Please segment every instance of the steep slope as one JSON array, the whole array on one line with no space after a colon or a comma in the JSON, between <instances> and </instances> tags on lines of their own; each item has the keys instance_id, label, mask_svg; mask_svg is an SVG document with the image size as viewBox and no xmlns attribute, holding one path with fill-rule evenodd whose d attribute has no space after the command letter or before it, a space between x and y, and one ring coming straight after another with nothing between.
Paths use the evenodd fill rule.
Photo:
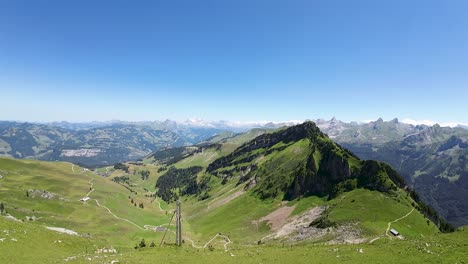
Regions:
<instances>
[{"instance_id":1,"label":"steep slope","mask_svg":"<svg viewBox=\"0 0 468 264\"><path fill-rule=\"evenodd\" d=\"M328 122L320 124L321 130L328 134L333 135L333 139L340 144L349 149L358 156L364 159L373 159L387 162L399 172L405 179L421 196L423 200L431 205L446 219L451 223L457 226L468 224L468 203L465 197L468 190L468 167L466 161L468 153L468 129L443 127L438 125L430 126L414 126L401 123L397 119L385 123L382 119L362 125L342 123L339 130Z\"/></svg>"}]
</instances>

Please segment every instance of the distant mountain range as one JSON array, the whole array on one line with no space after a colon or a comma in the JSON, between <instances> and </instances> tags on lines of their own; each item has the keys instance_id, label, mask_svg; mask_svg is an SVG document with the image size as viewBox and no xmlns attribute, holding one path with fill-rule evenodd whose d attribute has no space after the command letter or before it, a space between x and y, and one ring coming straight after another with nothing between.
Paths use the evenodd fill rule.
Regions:
<instances>
[{"instance_id":1,"label":"distant mountain range","mask_svg":"<svg viewBox=\"0 0 468 264\"><path fill-rule=\"evenodd\" d=\"M36 123L0 121L0 156L16 158L23 158L53 161L57 160L70 162L89 167L100 166L139 159L154 151L165 148L192 145L214 136L222 134L227 131L231 133L241 133L257 127L274 128L293 125L294 123L249 122L245 123L229 122L225 121L209 122L194 119L178 123L172 120L144 122L132 122L120 121L77 123L68 122Z\"/></svg>"},{"instance_id":2,"label":"distant mountain range","mask_svg":"<svg viewBox=\"0 0 468 264\"><path fill-rule=\"evenodd\" d=\"M157 149L177 146L190 145L222 132L221 129L184 126L178 126L172 122L150 123L84 123L80 124L63 122L46 124L8 122L0 122L0 156L19 158L27 158L53 161L58 160L71 162L85 166L99 166L112 164L118 162L138 159Z\"/></svg>"},{"instance_id":3,"label":"distant mountain range","mask_svg":"<svg viewBox=\"0 0 468 264\"><path fill-rule=\"evenodd\" d=\"M418 193L450 222L455 225L459 226L468 224L468 203L467 199L468 187L468 130L460 127L442 127L437 124L432 126L420 125L413 125L402 123L397 119L385 122L381 119L364 124L348 123L333 119L327 121L323 120L316 122L323 132L328 134L334 141L347 148L363 159L373 159L387 162L399 172L415 189Z\"/></svg>"}]
</instances>

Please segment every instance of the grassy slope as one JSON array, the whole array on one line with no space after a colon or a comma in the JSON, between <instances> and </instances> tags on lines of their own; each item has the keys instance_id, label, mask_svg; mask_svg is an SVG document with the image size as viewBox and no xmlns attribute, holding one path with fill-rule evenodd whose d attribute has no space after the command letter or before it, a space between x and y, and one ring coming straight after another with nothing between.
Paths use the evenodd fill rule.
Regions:
<instances>
[{"instance_id":1,"label":"grassy slope","mask_svg":"<svg viewBox=\"0 0 468 264\"><path fill-rule=\"evenodd\" d=\"M223 252L221 244L217 244L214 252L193 249L187 244L181 251L168 247L135 251L128 248L130 241L134 244L143 237L148 241L154 240L159 241L160 234L146 231L140 231L127 223L114 219L92 203L85 205L75 201L88 191L88 180L94 177L96 191L91 194L91 198L97 198L119 215L127 217L142 225L150 221L153 225L168 219L151 204L143 210L128 205L128 190L99 176L89 173L85 176L80 173L72 173L70 163L49 163L0 159L0 172L4 177L0 182L0 200L5 201L9 212L20 218L30 214L44 218L32 223L22 223L0 220L0 230L15 229L17 234L26 231L27 236L18 235L20 244L10 240L0 244L1 262L21 259L23 263L50 263L71 256L79 256L71 263L105 263L115 259L123 263L144 263L158 261L177 263L183 261L199 263L232 263L283 263L288 262L309 263L311 257L325 263L374 261L384 263L446 262L451 263L460 262L467 252L466 232L440 235L432 224L428 225L416 210L407 218L391 225L409 239L405 241L381 239L372 244L327 246L323 245L310 245L283 247L279 245L261 246L241 246L253 243L269 232L265 224L257 226L252 222L281 206L281 200L268 200L262 201L247 193L222 206L203 212L209 204L228 196L242 187L235 187L235 179L222 186L219 180L213 183L212 198L200 202L193 197L183 200L184 222L184 234L193 237L197 245L202 245L217 232L229 235L235 243L229 253ZM403 195L392 197L376 192L359 189L329 201L315 197L301 198L288 203L297 205L293 215L317 205L324 204L335 205L330 213L330 219L334 221L359 221L369 237L380 235L385 231L388 222L400 217L411 210L411 201ZM43 189L55 192L71 202L30 199L25 198L25 190L30 188ZM66 227L81 233L90 233L94 238L90 239L65 235L45 230L42 225ZM94 254L94 246L117 246L123 255L113 255L104 261L102 254ZM168 232L168 241L173 240L173 235ZM57 245L57 240L66 241Z\"/></svg>"},{"instance_id":2,"label":"grassy slope","mask_svg":"<svg viewBox=\"0 0 468 264\"><path fill-rule=\"evenodd\" d=\"M39 224L17 222L0 217L0 239L4 239L0 244L0 263L44 263L63 262L63 259L72 256L83 255L94 252L98 248L109 247L108 243L98 240L64 234L48 230Z\"/></svg>"},{"instance_id":3,"label":"grassy slope","mask_svg":"<svg viewBox=\"0 0 468 264\"><path fill-rule=\"evenodd\" d=\"M167 248L161 249L157 248L131 252L118 259L124 263L149 263L153 262L172 263L289 263L465 263L468 250L466 239L468 232L463 231L450 234L434 235L412 240L399 240L387 241L383 240L373 244L343 245L317 245L287 246L283 247L278 245L268 246L238 246L228 252L217 250L211 252L207 250L196 250L188 248L180 249Z\"/></svg>"},{"instance_id":4,"label":"grassy slope","mask_svg":"<svg viewBox=\"0 0 468 264\"><path fill-rule=\"evenodd\" d=\"M141 230L133 225L121 220L116 219L103 208L98 207L94 200L83 203L78 200L86 195L89 190L89 181L93 179L95 191L89 195L92 199L97 199L101 205L106 206L116 215L134 222L141 227L145 225L158 225L168 222L169 217L160 211L156 203L150 204L151 199L144 197L142 192L136 195L123 187L107 179L89 172L83 173L82 169L76 166L73 173L71 164L62 162L58 163L4 159L0 159L0 173L4 176L0 181L0 201L4 202L9 213L20 219L33 215L40 218L35 222L45 225L61 227L74 230L79 233L88 234L98 238L105 238L115 246L128 246L135 243L143 237L150 240L158 240L162 234ZM67 200L49 200L37 198L26 197L27 189L36 189L50 191ZM144 210L134 206L129 201L128 196L132 197L137 203L143 202L145 206Z\"/></svg>"},{"instance_id":5,"label":"grassy slope","mask_svg":"<svg viewBox=\"0 0 468 264\"><path fill-rule=\"evenodd\" d=\"M6 238L0 245L0 263L109 263L113 260L117 260L121 263L260 263L311 263L312 259L316 263L460 263L464 263L468 254L467 231L461 231L449 234L441 234L422 237L409 240L380 240L373 244L345 245L301 245L289 247L284 247L280 245L246 246L234 245L228 253L223 250L199 250L188 247L178 249L171 247L163 247L149 248L142 250L126 250L120 251L116 254L99 254L95 252L97 248L107 247L107 244L95 239L90 239L62 234L50 231L34 223L20 223L0 218L0 238ZM77 257L67 262L63 260L73 256Z\"/></svg>"},{"instance_id":6,"label":"grassy slope","mask_svg":"<svg viewBox=\"0 0 468 264\"><path fill-rule=\"evenodd\" d=\"M0 200L6 201L10 212L15 216L22 217L32 214L45 217L26 226L35 226L39 224L53 225L72 229L81 233L91 233L98 243L103 237L113 245L121 246L123 255L116 257L121 263L131 263L160 261L178 263L182 261L206 263L220 262L269 263L283 263L292 261L296 263L309 263L312 257L326 263L341 262L345 260L352 262L370 261L388 263L403 263L401 256L408 262L440 262L445 259L452 263L460 260L466 250L466 232L446 235L436 235L437 230L432 223L428 225L422 215L415 211L406 218L391 225L406 237L407 241L381 239L372 244L327 246L321 245L309 245L289 247L284 248L278 245L255 247L241 245L251 245L270 231L265 224L256 225L252 222L280 207L281 199L271 199L262 201L249 193L245 193L227 204L214 208L210 206L242 189L243 185L236 187L237 179L231 179L223 186L219 178L214 177L211 183L210 199L198 201L196 197L183 197L184 226L183 233L194 239L197 245L202 245L218 232L228 235L234 242L229 253L221 252L222 244L216 244L214 252L193 249L187 245L181 251L169 247L135 251L128 249L129 243L135 243L143 237L148 241L154 240L159 241L161 234L139 230L130 224L115 219L93 203L83 204L75 201L83 196L89 190L87 185L90 178L94 178L96 191L91 194L91 198L96 198L121 217L128 218L140 225L147 224L161 224L168 220L168 216L158 210L157 203L150 204L148 198L143 197L143 187L154 191L154 183L163 172L157 173L158 165L130 166L130 180L138 195L131 193L125 188L102 177L89 173L85 176L80 173L72 173L70 163L45 163L33 161L16 161L0 158L0 174L7 177L0 180ZM404 195L389 196L359 188L329 201L314 196L290 201L287 205L296 205L293 215L298 214L312 207L325 204L333 206L329 215L331 220L337 222L357 222L369 238L382 235L387 227L387 223L408 213L411 209L411 200ZM285 168L275 167L275 177L282 177L281 169L286 170L295 165L287 161L288 156L301 154L301 149L308 144L299 142L290 146L283 152L274 152L258 161L260 166L273 166L277 163L284 164ZM35 200L31 203L24 194L28 188L46 189L71 200L68 202ZM195 165L207 165L213 153L208 151L194 155L192 160L179 162L174 165L180 168ZM243 142L247 141L249 136L237 142L227 140L220 151L214 156L220 156L230 152ZM145 202L145 210L137 208L129 204L128 195L132 196L135 200ZM151 171L150 180L143 181L138 174L138 170L147 169ZM425 243L443 245L431 250L438 255L430 254L423 250ZM123 171L113 171L111 177L124 175ZM99 263L98 258L88 261L83 258L82 262ZM162 204L163 209L170 209L173 205ZM45 236L58 234L46 230ZM168 232L168 241L174 240L173 235ZM38 186L29 186L29 180ZM78 254L78 250L69 253ZM357 252L362 248L364 253ZM50 244L45 250L50 250ZM450 246L450 251L444 249Z\"/></svg>"},{"instance_id":7,"label":"grassy slope","mask_svg":"<svg viewBox=\"0 0 468 264\"><path fill-rule=\"evenodd\" d=\"M360 227L364 230L365 234L371 237L377 235L385 234L388 222L392 221L404 216L412 210L411 199L405 195L394 197L375 191L371 191L364 189L359 189L346 193L328 202L328 204L333 206L329 216L330 220L338 223L347 222L358 222ZM397 230L406 238L412 238L427 235L435 234L439 232L436 226L431 222L427 223L423 215L415 209L409 216L401 220L391 224L391 227Z\"/></svg>"}]
</instances>

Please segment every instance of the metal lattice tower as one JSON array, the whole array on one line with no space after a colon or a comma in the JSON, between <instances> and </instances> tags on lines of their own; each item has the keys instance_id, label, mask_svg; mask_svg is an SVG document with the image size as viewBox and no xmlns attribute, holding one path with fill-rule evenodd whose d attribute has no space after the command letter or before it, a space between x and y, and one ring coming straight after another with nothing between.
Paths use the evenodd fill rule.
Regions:
<instances>
[{"instance_id":1,"label":"metal lattice tower","mask_svg":"<svg viewBox=\"0 0 468 264\"><path fill-rule=\"evenodd\" d=\"M177 246L181 246L182 244L182 234L181 215L181 205L180 200L177 200L176 205L177 205L176 210L176 244Z\"/></svg>"}]
</instances>

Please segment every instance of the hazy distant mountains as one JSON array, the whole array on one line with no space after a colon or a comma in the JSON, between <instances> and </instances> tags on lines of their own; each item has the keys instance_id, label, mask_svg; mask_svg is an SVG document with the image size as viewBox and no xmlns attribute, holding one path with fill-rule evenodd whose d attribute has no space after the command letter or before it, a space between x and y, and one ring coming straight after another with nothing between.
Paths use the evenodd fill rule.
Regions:
<instances>
[{"instance_id":1,"label":"hazy distant mountains","mask_svg":"<svg viewBox=\"0 0 468 264\"><path fill-rule=\"evenodd\" d=\"M87 166L94 166L110 164L121 161L136 160L155 150L166 147L190 145L221 132L218 128L205 128L184 126L180 127L170 122L150 123L125 123L121 122L107 123L69 123L65 122L46 124L41 124L10 122L0 122L0 155L17 158L29 158L45 160L55 160L68 161Z\"/></svg>"},{"instance_id":2,"label":"hazy distant mountains","mask_svg":"<svg viewBox=\"0 0 468 264\"><path fill-rule=\"evenodd\" d=\"M207 122L200 120L189 120L179 123L169 120L164 121L144 122L128 122L118 121L79 123L63 122L45 123L47 124L0 121L0 156L37 159L52 161L58 160L63 161L68 161L85 166L96 166L112 164L118 162L139 159L154 151L162 148L192 145L226 131L238 133L243 132L255 127L271 128L294 124L292 123L277 124L263 122L239 123L223 121L213 122Z\"/></svg>"},{"instance_id":3,"label":"hazy distant mountains","mask_svg":"<svg viewBox=\"0 0 468 264\"><path fill-rule=\"evenodd\" d=\"M468 130L460 127L452 128L448 127L419 125L416 126L402 123L396 119L386 122L381 119L366 124L348 123L334 119L326 121L319 119L317 125L334 140L341 145L349 149L361 158L366 159L374 159L387 162L406 178L409 183L413 185L416 191L451 223L458 226L468 224L468 162L467 158L468 152Z\"/></svg>"}]
</instances>

